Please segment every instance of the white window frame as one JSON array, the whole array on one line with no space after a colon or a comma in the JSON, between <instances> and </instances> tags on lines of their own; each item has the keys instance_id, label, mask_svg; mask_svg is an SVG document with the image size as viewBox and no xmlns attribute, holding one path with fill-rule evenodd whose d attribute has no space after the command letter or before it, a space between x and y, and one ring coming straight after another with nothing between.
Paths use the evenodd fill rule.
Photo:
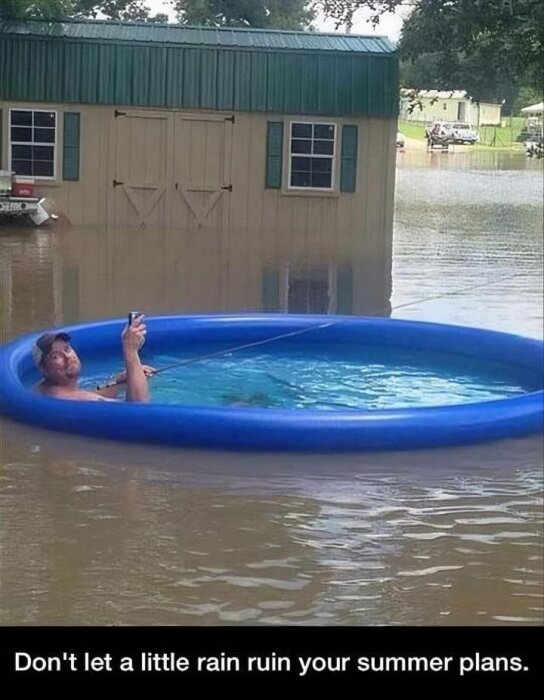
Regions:
<instances>
[{"instance_id":1,"label":"white window frame","mask_svg":"<svg viewBox=\"0 0 544 700\"><path fill-rule=\"evenodd\" d=\"M37 146L46 146L53 147L53 176L29 175L19 174L23 177L32 177L35 179L53 181L57 179L57 162L58 130L59 126L58 119L58 111L46 109L36 109L22 106L20 107L11 107L9 111L8 136L8 169L13 172L12 163L12 145ZM27 142L12 141L11 136L12 123L11 113L14 111L38 112L55 115L55 140L53 143ZM35 129L33 123L31 129Z\"/></svg>"},{"instance_id":2,"label":"white window frame","mask_svg":"<svg viewBox=\"0 0 544 700\"><path fill-rule=\"evenodd\" d=\"M331 192L335 191L335 182L336 160L338 137L338 122L298 120L293 120L289 122L288 145L288 174L287 189L290 191L314 191ZM291 152L292 130L293 124L304 124L330 126L334 127L333 151L332 155L322 154L294 154ZM291 184L292 157L326 158L332 160L331 171L331 187L325 188L315 187L293 186Z\"/></svg>"}]
</instances>

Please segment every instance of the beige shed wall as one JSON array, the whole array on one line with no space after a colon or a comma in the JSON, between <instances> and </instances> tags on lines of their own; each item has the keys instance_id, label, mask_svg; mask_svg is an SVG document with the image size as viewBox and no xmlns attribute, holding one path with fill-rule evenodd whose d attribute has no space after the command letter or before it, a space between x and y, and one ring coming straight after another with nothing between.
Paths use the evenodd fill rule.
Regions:
<instances>
[{"instance_id":1,"label":"beige shed wall","mask_svg":"<svg viewBox=\"0 0 544 700\"><path fill-rule=\"evenodd\" d=\"M8 108L46 109L58 111L56 181L36 180L35 193L51 198L74 225L108 227L123 232L137 226L146 228L146 238L153 229L172 230L172 249L150 252L149 265L157 253L160 268L166 258L179 267L180 244L196 249L192 253L186 248L186 256L215 254L209 261L211 277L201 282L217 287L206 308L258 308L262 294L262 279L258 271L271 260L279 269L287 265L353 262L353 312L385 308L390 295L393 206L395 178L396 120L368 119L334 119L248 113L227 114L116 108L136 117L129 126L137 129L133 140L121 145L119 131L129 127L114 116L114 107L0 102L3 111L2 168L8 168ZM287 187L288 159L288 124L290 120L336 123L339 138L342 124L358 124L357 192L339 192L341 140L336 143L335 178L336 192L289 191ZM80 181L62 181L63 113L70 110L81 114ZM265 189L267 120L285 122L282 190ZM131 201L112 183L130 160L145 173L134 196L159 199L149 215L140 219ZM169 296L183 298L191 308L190 291L199 287L197 268L193 282L186 268L181 281L175 274L165 283ZM218 197L209 214L198 223L180 191L185 176L203 180L187 196L195 210L205 211L211 195ZM221 283L220 269L240 268L240 286ZM187 150L176 155L172 146L176 124L186 130L179 143L187 142ZM193 235L225 242L223 247L205 245ZM124 283L137 294L137 274L133 284L127 278ZM204 127L200 147L194 140ZM216 153L219 142L224 151L220 159ZM182 171L188 158L193 165ZM220 188L232 184L232 192ZM93 270L101 263L94 259Z\"/></svg>"}]
</instances>

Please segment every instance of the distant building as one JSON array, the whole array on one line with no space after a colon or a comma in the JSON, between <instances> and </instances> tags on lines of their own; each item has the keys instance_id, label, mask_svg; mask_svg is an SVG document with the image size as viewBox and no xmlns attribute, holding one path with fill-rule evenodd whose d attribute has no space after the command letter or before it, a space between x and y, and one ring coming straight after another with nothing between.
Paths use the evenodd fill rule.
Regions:
<instances>
[{"instance_id":1,"label":"distant building","mask_svg":"<svg viewBox=\"0 0 544 700\"><path fill-rule=\"evenodd\" d=\"M438 120L450 122L461 121L475 127L488 125L501 126L501 117L502 103L494 103L478 101L469 96L465 90L448 91L428 90L421 90L416 93L416 104L411 112L413 90L402 88L400 102L400 118L409 121L426 122Z\"/></svg>"},{"instance_id":2,"label":"distant building","mask_svg":"<svg viewBox=\"0 0 544 700\"><path fill-rule=\"evenodd\" d=\"M544 113L544 101L536 104L528 106L522 109L521 108L521 113L529 117L542 117Z\"/></svg>"}]
</instances>

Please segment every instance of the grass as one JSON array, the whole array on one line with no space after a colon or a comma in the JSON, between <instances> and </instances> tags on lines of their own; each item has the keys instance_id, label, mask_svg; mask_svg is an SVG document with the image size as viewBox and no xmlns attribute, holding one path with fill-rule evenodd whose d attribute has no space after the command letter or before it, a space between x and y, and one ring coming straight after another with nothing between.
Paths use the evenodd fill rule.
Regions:
<instances>
[{"instance_id":1,"label":"grass","mask_svg":"<svg viewBox=\"0 0 544 700\"><path fill-rule=\"evenodd\" d=\"M425 132L424 125L420 123L407 121L399 121L399 130L405 137L421 140L425 140Z\"/></svg>"},{"instance_id":2,"label":"grass","mask_svg":"<svg viewBox=\"0 0 544 700\"><path fill-rule=\"evenodd\" d=\"M484 150L508 149L509 150L523 148L523 144L517 140L526 120L522 117L508 117L503 120L504 126L483 126L478 128L480 139L479 143L474 146L475 149ZM424 141L425 137L424 123L399 120L399 131L408 138Z\"/></svg>"}]
</instances>

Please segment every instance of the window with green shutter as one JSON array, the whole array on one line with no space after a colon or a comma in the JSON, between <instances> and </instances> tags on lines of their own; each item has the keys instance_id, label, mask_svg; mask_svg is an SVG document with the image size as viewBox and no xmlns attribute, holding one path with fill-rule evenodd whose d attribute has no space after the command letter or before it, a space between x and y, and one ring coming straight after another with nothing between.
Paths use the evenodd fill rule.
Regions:
<instances>
[{"instance_id":1,"label":"window with green shutter","mask_svg":"<svg viewBox=\"0 0 544 700\"><path fill-rule=\"evenodd\" d=\"M280 189L282 182L283 141L283 122L267 122L267 140L266 163L266 173L265 184L266 188Z\"/></svg>"},{"instance_id":2,"label":"window with green shutter","mask_svg":"<svg viewBox=\"0 0 544 700\"><path fill-rule=\"evenodd\" d=\"M298 121L290 123L289 164L289 189L298 189L332 190L334 183L334 169L336 146L336 137L337 129L335 123L309 122Z\"/></svg>"},{"instance_id":3,"label":"window with green shutter","mask_svg":"<svg viewBox=\"0 0 544 700\"><path fill-rule=\"evenodd\" d=\"M26 176L31 176L48 179L56 179L57 121L57 111L35 110L12 108L9 111L9 169L19 175Z\"/></svg>"},{"instance_id":4,"label":"window with green shutter","mask_svg":"<svg viewBox=\"0 0 544 700\"><path fill-rule=\"evenodd\" d=\"M356 192L357 167L358 145L358 127L355 125L344 125L342 129L341 166L340 189L343 192Z\"/></svg>"},{"instance_id":5,"label":"window with green shutter","mask_svg":"<svg viewBox=\"0 0 544 700\"><path fill-rule=\"evenodd\" d=\"M73 112L64 112L64 119L63 157L63 179L69 181L78 181L80 177L80 114Z\"/></svg>"}]
</instances>

